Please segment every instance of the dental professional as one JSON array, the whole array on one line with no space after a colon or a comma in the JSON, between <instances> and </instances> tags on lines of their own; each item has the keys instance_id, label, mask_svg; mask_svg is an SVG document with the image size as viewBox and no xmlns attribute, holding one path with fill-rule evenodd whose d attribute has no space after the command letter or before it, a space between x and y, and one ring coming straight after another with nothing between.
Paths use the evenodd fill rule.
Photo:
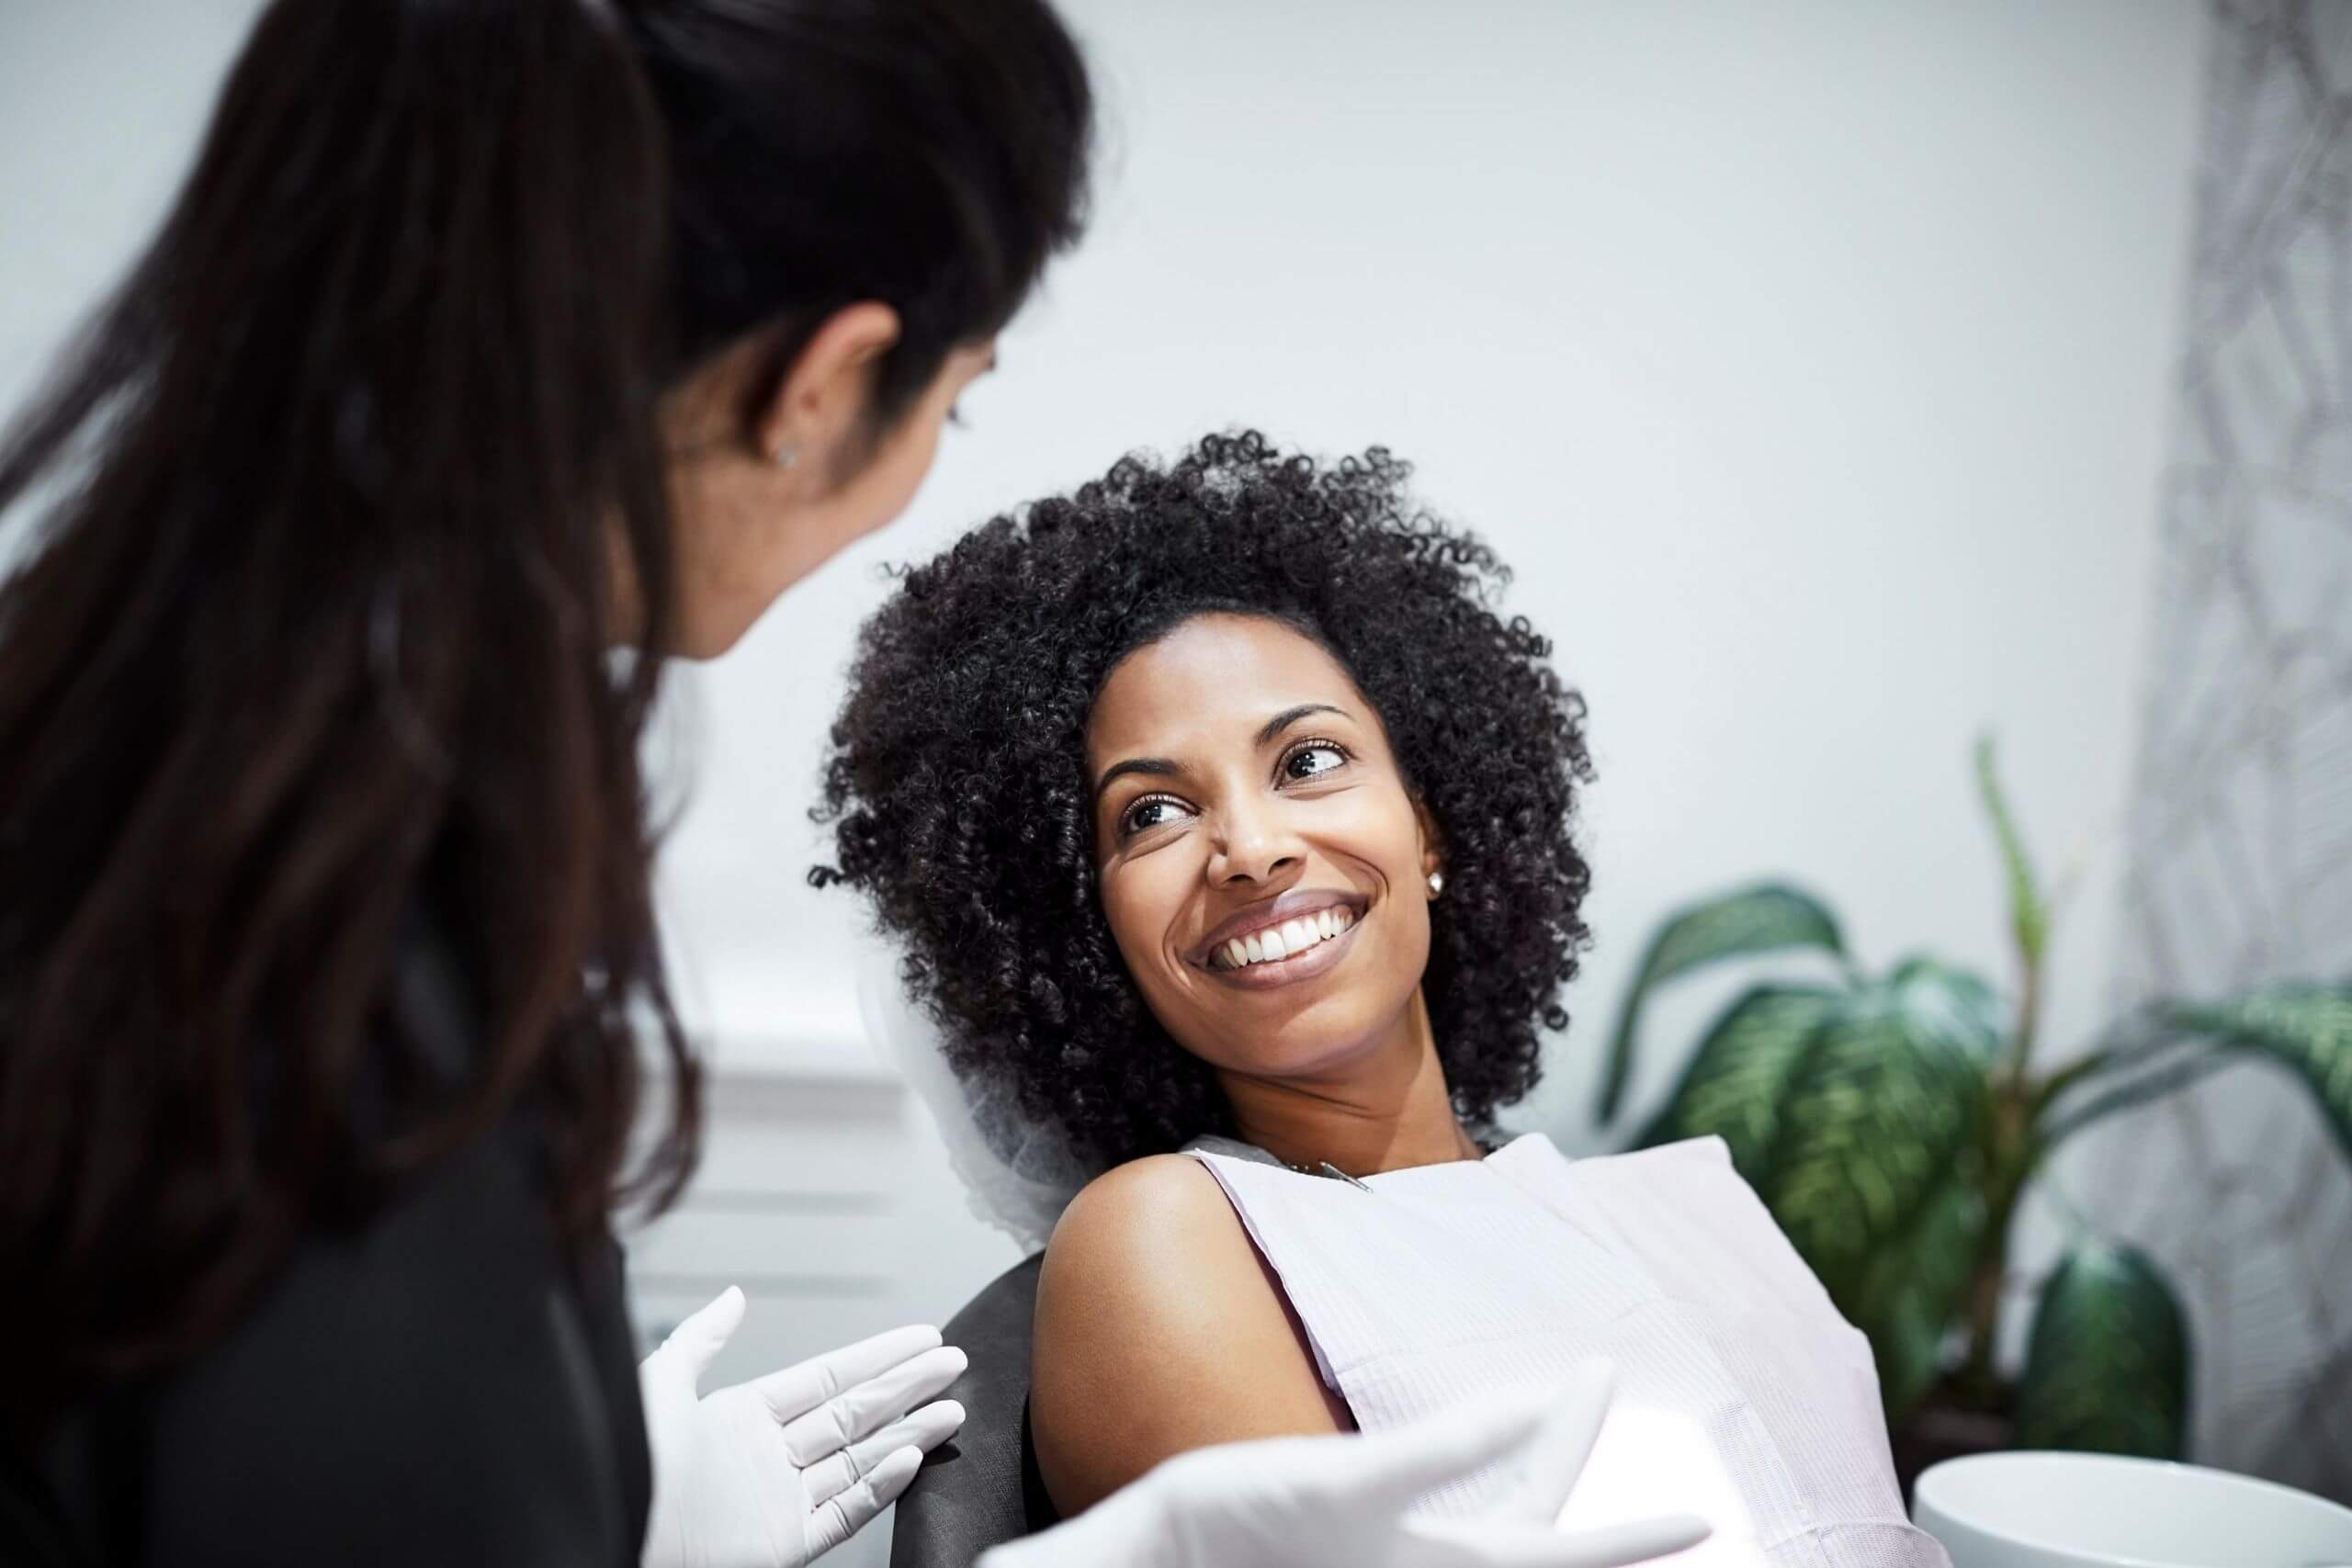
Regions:
<instances>
[{"instance_id":1,"label":"dental professional","mask_svg":"<svg viewBox=\"0 0 2352 1568\"><path fill-rule=\"evenodd\" d=\"M940 1395L964 1365L932 1329L906 1329L707 1395L698 1379L743 1310L730 1292L635 1367L613 1207L677 1195L696 1150L700 1080L665 994L648 882L653 850L638 746L666 660L722 654L796 579L904 509L931 463L943 425L1049 259L1080 232L1092 106L1078 50L1042 0L276 0L233 66L187 184L148 247L0 446L0 506L17 550L0 610L0 1560L21 1563L802 1564L872 1519L962 1418ZM1606 1398L1600 1382L1515 1407L1461 1411L1411 1429L1187 1455L1069 1524L1003 1553L1021 1567L1349 1561L1416 1568L1623 1563L1688 1536L1570 1540L1547 1528ZM1428 1486L1497 1461L1526 1476L1510 1511L1439 1527L1404 1514ZM628 1155L649 1055L677 1086L640 1159Z\"/></svg>"}]
</instances>

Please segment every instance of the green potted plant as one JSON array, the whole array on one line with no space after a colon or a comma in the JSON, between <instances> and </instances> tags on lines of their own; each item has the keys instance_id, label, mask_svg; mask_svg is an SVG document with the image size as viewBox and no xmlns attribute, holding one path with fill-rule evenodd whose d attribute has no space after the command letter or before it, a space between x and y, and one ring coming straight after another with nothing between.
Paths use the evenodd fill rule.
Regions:
<instances>
[{"instance_id":1,"label":"green potted plant","mask_svg":"<svg viewBox=\"0 0 2352 1568\"><path fill-rule=\"evenodd\" d=\"M2240 1062L2268 1061L2309 1089L2347 1158L2352 1158L2352 982L2280 984L2212 1000L2156 1003L2132 1012L2062 1066L2046 1066L2036 1048L2052 913L1996 778L1991 744L1977 745L1978 781L2004 866L2019 982L2007 1001L1980 976L1921 955L1871 975L1849 957L1836 919L1819 899L1783 883L1748 886L1686 907L1665 920L1647 946L1611 1040L1596 1110L1604 1125L1618 1114L1634 1062L1644 1006L1657 989L1715 963L1811 950L1840 972L1830 981L1767 980L1746 990L1705 1030L1665 1106L1637 1136L1636 1146L1716 1134L1844 1313L1871 1340L1899 1451L2018 1443L2177 1458L2184 1448L2190 1365L2189 1334L2177 1296L2153 1261L2132 1248L2088 1236L2077 1242L2040 1286L2021 1374L2007 1380L1995 1360L2017 1205L2055 1151L2080 1131ZM1921 1432L1957 1422L1980 1433L1959 1443Z\"/></svg>"}]
</instances>

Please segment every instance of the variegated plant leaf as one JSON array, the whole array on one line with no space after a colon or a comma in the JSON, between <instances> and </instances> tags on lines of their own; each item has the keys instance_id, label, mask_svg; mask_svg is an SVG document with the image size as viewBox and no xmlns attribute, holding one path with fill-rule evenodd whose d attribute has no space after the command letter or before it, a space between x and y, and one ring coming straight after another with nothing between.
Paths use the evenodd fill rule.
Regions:
<instances>
[{"instance_id":1,"label":"variegated plant leaf","mask_svg":"<svg viewBox=\"0 0 2352 1568\"><path fill-rule=\"evenodd\" d=\"M1890 1421L1901 1419L1926 1394L1942 1371L1945 1342L1964 1304L1984 1235L1987 1214L1975 1150L1962 1150L1945 1179L1931 1191L1906 1231L1887 1240L1868 1260L1846 1309L1852 1323L1871 1339L1876 1356L1884 1404Z\"/></svg>"},{"instance_id":2,"label":"variegated plant leaf","mask_svg":"<svg viewBox=\"0 0 2352 1568\"><path fill-rule=\"evenodd\" d=\"M1855 996L1812 1042L1784 1096L1774 1149L1758 1189L1796 1247L1850 1316L1859 1299L1871 1260L1891 1240L1907 1234L1951 1176L1963 1151L1978 1146L1988 1085L1984 1061L1947 1036L1941 1020L1926 1028L1904 1010L1904 993L1883 986Z\"/></svg>"},{"instance_id":3,"label":"variegated plant leaf","mask_svg":"<svg viewBox=\"0 0 2352 1568\"><path fill-rule=\"evenodd\" d=\"M1898 1006L1919 1034L1953 1044L1988 1063L1999 1054L2007 1026L2007 1008L1994 988L1977 975L1947 965L1928 955L1914 955L1899 963L1885 983L1896 995Z\"/></svg>"},{"instance_id":4,"label":"variegated plant leaf","mask_svg":"<svg viewBox=\"0 0 2352 1568\"><path fill-rule=\"evenodd\" d=\"M1880 1109L1889 1116L1902 1113L1923 1085L1929 1095L1947 1095L1952 1115L1939 1117L1929 1105L1911 1107L1915 1128L1909 1134L1884 1131L1878 1135L1947 1149L1942 1160L1924 1168L1901 1157L1893 1181L1878 1165L1860 1166L1854 1184L1859 1198L1871 1191L1870 1172L1886 1182L1894 1200L1869 1210L1873 1229L1908 1206L1908 1218L1895 1219L1838 1281L1839 1305L1874 1344L1887 1410L1896 1416L1912 1407L1941 1372L1944 1345L1972 1282L1987 1221L1975 1119L1984 1112L1986 1072L2000 1051L2004 1010L1983 979L1921 956L1899 964L1880 992L1881 1002L1858 998L1858 1010L1884 1006L1907 1046L1886 1053L1873 1071L1883 1077L1894 1098ZM1914 1202L1907 1175L1927 1168L1928 1184ZM1839 1048L1834 1040L1824 1043L1825 1055Z\"/></svg>"},{"instance_id":5,"label":"variegated plant leaf","mask_svg":"<svg viewBox=\"0 0 2352 1568\"><path fill-rule=\"evenodd\" d=\"M2258 1053L2290 1067L2313 1094L2342 1151L2352 1159L2352 984L2324 985L2300 983L2273 987L2214 1003L2184 1005L2166 1010L2165 1020L2173 1028L2211 1038L2221 1047Z\"/></svg>"},{"instance_id":6,"label":"variegated plant leaf","mask_svg":"<svg viewBox=\"0 0 2352 1568\"><path fill-rule=\"evenodd\" d=\"M1743 994L1707 1032L1668 1104L1639 1141L1641 1146L1712 1134L1724 1137L1738 1170L1753 1184L1767 1166L1778 1127L1782 1098L1808 1044L1839 1007L1843 994L1824 988L1762 986Z\"/></svg>"},{"instance_id":7,"label":"variegated plant leaf","mask_svg":"<svg viewBox=\"0 0 2352 1568\"><path fill-rule=\"evenodd\" d=\"M1631 1074L1640 1014L1651 990L1675 977L1713 962L1804 946L1843 956L1842 943L1835 918L1817 899L1785 885L1762 885L1713 898L1671 915L1653 938L1621 1010L1596 1103L1596 1118L1604 1123L1614 1118Z\"/></svg>"},{"instance_id":8,"label":"variegated plant leaf","mask_svg":"<svg viewBox=\"0 0 2352 1568\"><path fill-rule=\"evenodd\" d=\"M2080 1247L2066 1258L2043 1286L2019 1385L2016 1437L2021 1448L2081 1450L2156 1458L2179 1458L2185 1441L2190 1368L2188 1330L2179 1303L2150 1260L2131 1247L2098 1243Z\"/></svg>"}]
</instances>

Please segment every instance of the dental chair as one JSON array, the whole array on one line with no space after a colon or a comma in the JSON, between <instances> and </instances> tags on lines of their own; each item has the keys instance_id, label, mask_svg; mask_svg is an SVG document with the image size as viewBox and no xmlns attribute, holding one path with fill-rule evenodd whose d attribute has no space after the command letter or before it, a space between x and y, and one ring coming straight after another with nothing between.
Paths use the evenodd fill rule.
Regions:
<instances>
[{"instance_id":1,"label":"dental chair","mask_svg":"<svg viewBox=\"0 0 2352 1568\"><path fill-rule=\"evenodd\" d=\"M943 1328L944 1340L967 1351L968 1371L942 1394L963 1404L967 1420L955 1438L933 1450L897 1505L890 1568L968 1568L984 1550L1045 1529L1058 1520L1040 1479L1031 1438L1028 1408L1033 1312L1042 1258L1041 1253L1009 1269L978 1293Z\"/></svg>"}]
</instances>

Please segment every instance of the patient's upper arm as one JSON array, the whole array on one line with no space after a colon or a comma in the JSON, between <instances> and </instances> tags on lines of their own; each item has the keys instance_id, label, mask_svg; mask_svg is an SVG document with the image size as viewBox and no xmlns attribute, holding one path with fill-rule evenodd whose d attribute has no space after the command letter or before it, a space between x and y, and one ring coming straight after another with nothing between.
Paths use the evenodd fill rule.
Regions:
<instances>
[{"instance_id":1,"label":"patient's upper arm","mask_svg":"<svg viewBox=\"0 0 2352 1568\"><path fill-rule=\"evenodd\" d=\"M1073 1515L1176 1453L1218 1442L1271 1436L1330 1433L1350 1423L1345 1405L1325 1391L1301 1329L1213 1175L1188 1156L1162 1156L1134 1162L1096 1179L1070 1204L1049 1243L1037 1292L1031 1415L1041 1473L1057 1507Z\"/></svg>"}]
</instances>

